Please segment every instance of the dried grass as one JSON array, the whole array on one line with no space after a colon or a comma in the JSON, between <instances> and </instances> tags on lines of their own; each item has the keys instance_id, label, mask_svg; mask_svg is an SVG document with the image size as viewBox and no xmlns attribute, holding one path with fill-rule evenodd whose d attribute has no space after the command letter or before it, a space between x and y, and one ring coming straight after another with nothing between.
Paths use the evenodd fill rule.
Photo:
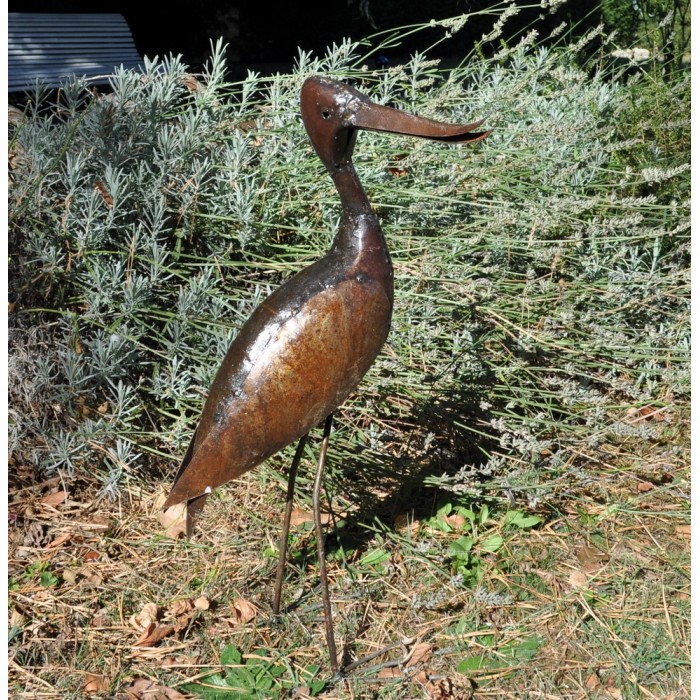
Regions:
<instances>
[{"instance_id":1,"label":"dried grass","mask_svg":"<svg viewBox=\"0 0 700 700\"><path fill-rule=\"evenodd\" d=\"M436 530L421 512L429 512L437 494L426 492L412 510L393 520L354 520L352 513L328 541L336 632L347 663L377 654L351 670L346 680L328 684L322 696L343 698L592 697L689 697L689 523L687 463L669 464L667 454L652 451L637 455L629 452L601 472L587 493L570 493L546 514L541 528L505 533L501 551L483 555L485 570L479 589L500 594L500 602L455 582L446 553L459 533ZM320 661L329 679L312 533L303 521L296 527L284 597L289 609L277 621L271 617L270 604L284 479L272 468L283 463L278 460L221 489L204 512L201 529L191 542L164 539L158 517L163 488L157 482L130 486L120 501L95 500L99 484L81 480L66 485L56 478L37 483L26 473L10 487L10 695L43 698L114 697L130 688L176 688L205 677L227 645L234 644L245 655L262 648L269 658L299 669ZM172 630L156 643L138 646L143 631L134 620L149 605L158 611L154 623ZM464 674L457 672L461 662L480 655L492 661ZM378 549L390 555L379 568L367 563L367 553ZM534 654L519 659L512 650L536 638ZM656 466L664 464L662 482L648 481ZM299 508L304 509L307 493L303 486ZM208 601L196 609L194 599Z\"/></svg>"}]
</instances>

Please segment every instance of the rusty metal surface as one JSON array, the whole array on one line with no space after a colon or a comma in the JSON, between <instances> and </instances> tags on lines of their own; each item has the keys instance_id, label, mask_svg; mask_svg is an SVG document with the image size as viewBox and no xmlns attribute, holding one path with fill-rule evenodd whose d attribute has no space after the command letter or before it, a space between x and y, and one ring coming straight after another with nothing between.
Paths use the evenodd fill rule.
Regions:
<instances>
[{"instance_id":1,"label":"rusty metal surface","mask_svg":"<svg viewBox=\"0 0 700 700\"><path fill-rule=\"evenodd\" d=\"M478 141L489 134L473 132L482 122L465 125L445 125L374 104L355 89L337 81L313 76L304 83L301 94L302 118L314 148L334 180L343 206L342 222L328 254L283 284L257 307L232 344L214 380L194 436L164 507L188 500L188 534L208 492L251 469L322 422L353 391L376 358L389 332L393 301L393 275L391 261L379 223L362 188L351 161L357 129L370 129L446 141Z\"/></svg>"}]
</instances>

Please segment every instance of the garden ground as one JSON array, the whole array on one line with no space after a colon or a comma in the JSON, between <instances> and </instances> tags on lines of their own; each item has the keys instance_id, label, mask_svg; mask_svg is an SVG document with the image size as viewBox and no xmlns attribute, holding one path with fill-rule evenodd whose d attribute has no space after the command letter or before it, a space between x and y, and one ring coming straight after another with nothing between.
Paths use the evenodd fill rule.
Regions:
<instances>
[{"instance_id":1,"label":"garden ground","mask_svg":"<svg viewBox=\"0 0 700 700\"><path fill-rule=\"evenodd\" d=\"M351 497L334 499L335 535L328 538L336 634L347 664L379 651L379 655L352 669L343 680L331 682L324 640L307 491L304 487L294 517L292 559L283 596L290 609L277 621L269 610L284 480L273 468L283 464L281 457L219 490L204 513L199 531L191 542L165 536L159 508L167 483L132 481L120 501L95 500L96 484L83 480L65 482L58 476L38 483L31 472L17 467L10 488L10 689L13 697L60 698L88 696L143 698L218 697L459 698L690 698L690 584L689 465L659 446L635 455L630 445L625 452L597 465L586 491L567 492L565 483L552 485L556 497L537 513L486 505L469 507L424 489L410 511L397 493L376 494L387 507L377 519L354 511ZM672 440L684 442L686 426L678 420L668 428ZM665 420L652 412L641 412L634 420ZM221 674L221 655L231 666Z\"/></svg>"}]
</instances>

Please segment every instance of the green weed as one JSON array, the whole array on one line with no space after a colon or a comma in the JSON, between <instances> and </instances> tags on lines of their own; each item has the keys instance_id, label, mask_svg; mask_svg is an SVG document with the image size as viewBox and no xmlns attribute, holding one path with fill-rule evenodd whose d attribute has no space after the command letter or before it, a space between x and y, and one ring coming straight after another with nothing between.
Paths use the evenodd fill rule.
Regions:
<instances>
[{"instance_id":1,"label":"green weed","mask_svg":"<svg viewBox=\"0 0 700 700\"><path fill-rule=\"evenodd\" d=\"M227 700L234 698L241 700L256 700L262 698L278 697L283 690L303 686L307 696L315 696L325 688L326 682L317 678L321 667L312 665L300 670L291 669L288 665L271 662L264 650L256 650L244 657L235 645L229 645L222 651L220 662L226 671L209 674L205 671L200 683L187 685L182 688L205 700Z\"/></svg>"}]
</instances>

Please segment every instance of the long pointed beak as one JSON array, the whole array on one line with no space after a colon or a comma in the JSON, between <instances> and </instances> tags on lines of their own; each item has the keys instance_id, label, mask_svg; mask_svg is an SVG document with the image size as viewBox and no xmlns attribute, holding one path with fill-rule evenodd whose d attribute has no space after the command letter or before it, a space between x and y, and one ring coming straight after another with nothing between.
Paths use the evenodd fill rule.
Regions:
<instances>
[{"instance_id":1,"label":"long pointed beak","mask_svg":"<svg viewBox=\"0 0 700 700\"><path fill-rule=\"evenodd\" d=\"M474 132L485 120L481 120L465 125L446 124L434 120L415 116L400 110L376 104L367 100L360 103L353 112L351 123L355 128L399 134L447 142L475 142L485 139L492 131Z\"/></svg>"}]
</instances>

